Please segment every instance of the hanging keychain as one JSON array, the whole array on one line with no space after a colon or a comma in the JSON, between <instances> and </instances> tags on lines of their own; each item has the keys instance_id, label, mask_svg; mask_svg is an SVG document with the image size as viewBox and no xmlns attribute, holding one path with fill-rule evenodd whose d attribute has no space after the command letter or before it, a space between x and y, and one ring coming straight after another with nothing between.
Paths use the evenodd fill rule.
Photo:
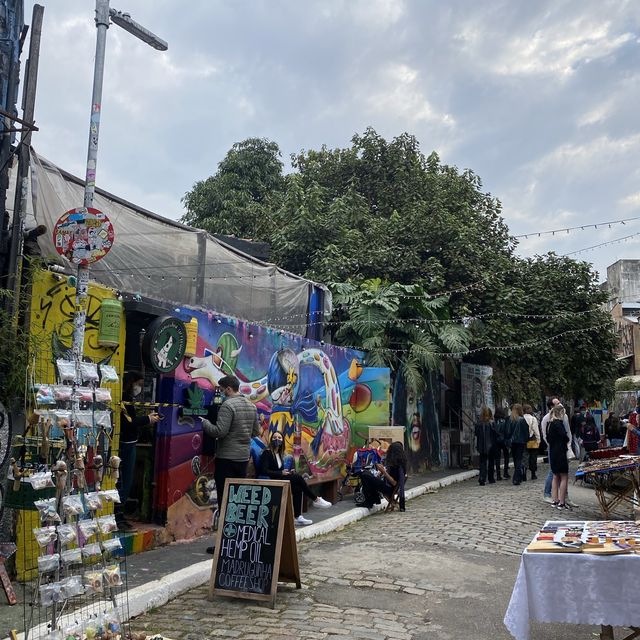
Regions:
<instances>
[{"instance_id":1,"label":"hanging keychain","mask_svg":"<svg viewBox=\"0 0 640 640\"><path fill-rule=\"evenodd\" d=\"M103 459L101 455L95 455L93 459L93 466L95 477L95 490L99 491L101 488L104 470Z\"/></svg>"},{"instance_id":2,"label":"hanging keychain","mask_svg":"<svg viewBox=\"0 0 640 640\"><path fill-rule=\"evenodd\" d=\"M121 459L115 455L111 455L109 462L109 474L114 480L116 483L119 479L120 474L119 470Z\"/></svg>"}]
</instances>

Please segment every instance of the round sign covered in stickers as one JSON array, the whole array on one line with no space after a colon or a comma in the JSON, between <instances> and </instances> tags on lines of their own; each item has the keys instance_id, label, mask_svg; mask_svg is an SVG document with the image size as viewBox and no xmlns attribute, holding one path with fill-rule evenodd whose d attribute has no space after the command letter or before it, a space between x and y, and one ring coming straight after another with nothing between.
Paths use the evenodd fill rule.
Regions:
<instances>
[{"instance_id":1,"label":"round sign covered in stickers","mask_svg":"<svg viewBox=\"0 0 640 640\"><path fill-rule=\"evenodd\" d=\"M75 264L82 265L88 265L101 259L107 254L113 245L114 239L114 229L107 215L96 209L92 208L78 207L63 214L56 223L53 233L53 240L57 252L65 257Z\"/></svg>"}]
</instances>

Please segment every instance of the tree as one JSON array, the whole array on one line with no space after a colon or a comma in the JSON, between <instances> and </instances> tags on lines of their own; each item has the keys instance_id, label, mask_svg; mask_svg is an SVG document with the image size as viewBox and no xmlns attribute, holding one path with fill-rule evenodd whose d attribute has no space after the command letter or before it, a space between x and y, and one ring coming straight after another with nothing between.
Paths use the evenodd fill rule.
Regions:
<instances>
[{"instance_id":1,"label":"tree","mask_svg":"<svg viewBox=\"0 0 640 640\"><path fill-rule=\"evenodd\" d=\"M426 378L429 371L437 370L443 358L441 353L462 353L467 351L470 335L462 326L450 321L447 301L445 297L431 298L420 285L406 285L384 282L379 279L370 279L357 284L350 282L332 284L331 288L340 321L334 336L337 343L367 350L368 365L390 367L393 381L401 376L406 388L418 396L424 391Z\"/></svg>"},{"instance_id":2,"label":"tree","mask_svg":"<svg viewBox=\"0 0 640 640\"><path fill-rule=\"evenodd\" d=\"M188 212L182 217L182 222L211 232L261 240L269 239L272 212L280 206L285 187L280 151L277 144L266 139L250 138L240 143L236 143L219 164L217 172L205 180L196 182L193 187L182 199Z\"/></svg>"}]
</instances>

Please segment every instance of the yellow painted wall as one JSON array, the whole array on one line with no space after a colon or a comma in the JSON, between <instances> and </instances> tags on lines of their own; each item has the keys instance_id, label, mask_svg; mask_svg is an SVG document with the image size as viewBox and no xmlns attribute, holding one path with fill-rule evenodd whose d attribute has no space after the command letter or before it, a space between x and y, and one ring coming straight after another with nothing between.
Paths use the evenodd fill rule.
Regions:
<instances>
[{"instance_id":1,"label":"yellow painted wall","mask_svg":"<svg viewBox=\"0 0 640 640\"><path fill-rule=\"evenodd\" d=\"M34 274L30 312L30 330L36 344L31 362L30 380L35 383L56 383L55 358L63 356L64 351L72 348L73 320L75 305L75 288L69 285L66 277L46 271L39 271ZM97 344L100 318L100 306L103 299L117 297L113 290L90 282L88 296L84 351L85 358L97 362L107 362L115 367L121 381L124 367L125 323L123 312L120 330L120 343L118 347L104 347ZM18 546L16 565L19 579L26 579L32 576L38 553L38 549L32 533L34 527L40 526L37 511L19 511L16 528L16 542ZM112 452L117 452L120 420L121 382L109 385L112 393L113 423ZM115 481L104 478L103 489L113 488Z\"/></svg>"}]
</instances>

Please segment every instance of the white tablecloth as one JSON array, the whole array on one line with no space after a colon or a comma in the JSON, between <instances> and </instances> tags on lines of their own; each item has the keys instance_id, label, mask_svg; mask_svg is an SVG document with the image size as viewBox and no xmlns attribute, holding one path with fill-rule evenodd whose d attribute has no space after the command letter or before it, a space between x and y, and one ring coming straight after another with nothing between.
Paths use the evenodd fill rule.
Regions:
<instances>
[{"instance_id":1,"label":"white tablecloth","mask_svg":"<svg viewBox=\"0 0 640 640\"><path fill-rule=\"evenodd\" d=\"M509 605L504 618L504 624L516 640L529 640L529 621L621 626L640 626L640 555L597 556L579 553L529 553L525 551L522 556L518 574Z\"/></svg>"}]
</instances>

